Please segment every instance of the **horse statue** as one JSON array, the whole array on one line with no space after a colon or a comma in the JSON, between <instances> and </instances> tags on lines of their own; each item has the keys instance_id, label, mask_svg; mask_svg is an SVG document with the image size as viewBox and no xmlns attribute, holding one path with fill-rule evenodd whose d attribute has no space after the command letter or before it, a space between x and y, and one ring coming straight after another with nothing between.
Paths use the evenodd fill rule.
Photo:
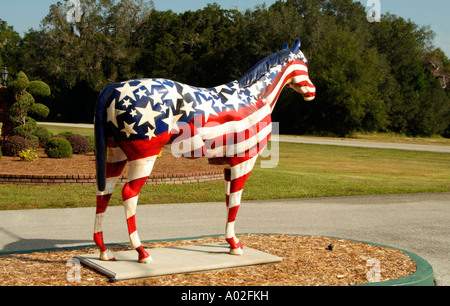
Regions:
<instances>
[{"instance_id":1,"label":"horse statue","mask_svg":"<svg viewBox=\"0 0 450 306\"><path fill-rule=\"evenodd\" d=\"M151 256L144 250L138 235L135 217L139 193L151 173L154 164L163 147L172 143L172 153L187 158L198 158L206 156L211 162L226 164L225 175L226 202L228 214L225 232L225 237L230 246L230 255L241 255L243 246L236 236L234 228L236 216L240 205L243 188L258 156L266 146L271 135L272 127L271 115L280 94L285 85L289 85L303 96L306 101L315 99L315 87L309 78L306 58L300 49L301 41L297 40L292 50L286 43L281 51L275 53L262 60L237 81L209 89L194 87L165 79L139 79L111 85L100 94L96 104L95 119L97 190L97 203L94 234L94 240L100 251L100 259L106 261L115 260L114 255L105 246L102 227L102 221L115 186L127 162L129 163L128 179L122 190L122 195L131 246L137 251L139 263L148 263L152 261Z\"/></svg>"}]
</instances>

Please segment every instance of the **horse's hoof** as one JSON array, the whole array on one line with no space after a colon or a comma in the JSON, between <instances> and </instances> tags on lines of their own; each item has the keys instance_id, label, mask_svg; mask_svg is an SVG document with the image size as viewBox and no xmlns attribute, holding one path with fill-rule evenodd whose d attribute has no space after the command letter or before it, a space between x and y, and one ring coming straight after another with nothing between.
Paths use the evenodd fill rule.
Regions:
<instances>
[{"instance_id":1,"label":"horse's hoof","mask_svg":"<svg viewBox=\"0 0 450 306\"><path fill-rule=\"evenodd\" d=\"M242 256L243 255L243 251L242 248L237 248L235 249L230 249L230 250L229 254L232 255Z\"/></svg>"},{"instance_id":2,"label":"horse's hoof","mask_svg":"<svg viewBox=\"0 0 450 306\"><path fill-rule=\"evenodd\" d=\"M144 264L150 264L153 260L150 256L146 258L139 259L139 263Z\"/></svg>"},{"instance_id":3,"label":"horse's hoof","mask_svg":"<svg viewBox=\"0 0 450 306\"><path fill-rule=\"evenodd\" d=\"M144 249L142 245L136 249L139 255L138 260L139 263L148 264L153 261L149 253Z\"/></svg>"},{"instance_id":4,"label":"horse's hoof","mask_svg":"<svg viewBox=\"0 0 450 306\"><path fill-rule=\"evenodd\" d=\"M105 261L115 261L115 258L112 252L108 250L105 251L100 253L100 260Z\"/></svg>"}]
</instances>

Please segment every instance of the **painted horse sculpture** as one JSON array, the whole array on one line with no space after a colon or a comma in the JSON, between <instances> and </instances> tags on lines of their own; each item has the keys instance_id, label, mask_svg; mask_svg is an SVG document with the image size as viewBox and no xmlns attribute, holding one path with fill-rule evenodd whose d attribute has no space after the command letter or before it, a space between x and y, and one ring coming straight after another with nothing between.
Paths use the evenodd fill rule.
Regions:
<instances>
[{"instance_id":1,"label":"painted horse sculpture","mask_svg":"<svg viewBox=\"0 0 450 306\"><path fill-rule=\"evenodd\" d=\"M205 156L215 163L228 164L225 170L226 198L228 217L224 236L230 245L230 254L237 255L242 254L242 245L235 235L234 224L239 207L244 186L257 158L266 146L272 131L271 115L280 94L285 85L289 85L304 96L305 101L312 101L315 96L315 88L308 76L307 60L300 50L300 39L291 50L286 43L282 50L265 58L238 80L224 85L209 89L199 88L164 79L141 79L110 85L99 96L96 107L95 120L97 183L97 204L94 235L94 240L100 249L100 260L114 260L114 255L106 248L103 237L102 221L115 186L127 162L129 163L128 182L123 186L122 195L131 245L138 253L138 261L142 263L151 263L151 256L144 250L138 235L135 217L139 193L151 173L154 164L163 147L172 143L172 154L188 158L199 158Z\"/></svg>"}]
</instances>

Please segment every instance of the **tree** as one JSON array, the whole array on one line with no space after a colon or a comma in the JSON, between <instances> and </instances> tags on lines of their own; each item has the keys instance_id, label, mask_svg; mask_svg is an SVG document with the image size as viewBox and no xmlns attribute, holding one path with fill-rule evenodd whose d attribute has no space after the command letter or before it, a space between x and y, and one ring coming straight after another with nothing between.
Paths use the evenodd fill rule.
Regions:
<instances>
[{"instance_id":1,"label":"tree","mask_svg":"<svg viewBox=\"0 0 450 306\"><path fill-rule=\"evenodd\" d=\"M423 56L432 48L432 41L435 34L426 27L419 27L412 22L388 13L382 18L381 22L373 25L373 44L385 58L390 69L389 83L385 83L385 87L390 94L384 96L386 101L387 109L390 118L389 130L396 132L414 135L429 135L435 133L443 132L440 122L449 123L448 109L449 105L448 98L437 89L435 79L427 77L427 66L423 62ZM433 120L435 128L429 128Z\"/></svg>"},{"instance_id":2,"label":"tree","mask_svg":"<svg viewBox=\"0 0 450 306\"><path fill-rule=\"evenodd\" d=\"M14 30L12 26L8 26L6 22L0 19L0 67L7 66L10 73L14 73L17 68L16 63L18 48L19 43L21 39L20 35Z\"/></svg>"},{"instance_id":3,"label":"tree","mask_svg":"<svg viewBox=\"0 0 450 306\"><path fill-rule=\"evenodd\" d=\"M309 60L309 70L310 76L317 89L317 96L314 102L304 102L294 95L289 95L282 99L278 105L285 105L274 112L274 117L281 122L288 117L288 125L282 123L282 133L330 133L342 136L346 136L361 130L373 131L384 130L388 121L384 103L379 89L383 82L388 70L385 63L371 43L371 35L367 28L366 15L362 6L347 0L313 1L299 1L289 0L286 4L291 6L291 10L298 13L297 19L303 19L303 44L306 56Z\"/></svg>"},{"instance_id":4,"label":"tree","mask_svg":"<svg viewBox=\"0 0 450 306\"><path fill-rule=\"evenodd\" d=\"M10 108L10 115L12 120L15 125L24 125L28 120L28 113L31 113L36 116L42 118L40 119L47 117L49 110L46 106L40 103L35 103L35 100L33 96L47 97L51 95L50 87L45 83L41 81L30 81L24 72L20 71L16 79L8 84L8 91L10 91L14 94L16 101Z\"/></svg>"},{"instance_id":5,"label":"tree","mask_svg":"<svg viewBox=\"0 0 450 306\"><path fill-rule=\"evenodd\" d=\"M432 73L434 77L439 79L442 88L446 90L447 92L450 91L450 61L444 52L439 48L426 52L422 54L422 66L431 73Z\"/></svg>"},{"instance_id":6,"label":"tree","mask_svg":"<svg viewBox=\"0 0 450 306\"><path fill-rule=\"evenodd\" d=\"M357 131L390 131L414 135L441 133L450 134L449 87L449 60L443 52L433 46L434 33L427 27L422 27L391 14L384 15L380 22L371 23L367 21L365 8L361 3L350 0L279 0L269 7L263 5L244 12L222 9L218 4L210 4L200 10L181 13L155 10L152 2L141 0L81 0L80 12L75 21L67 17L68 7L61 3L52 5L39 30L30 30L20 43L13 44L10 53L1 52L2 59L20 67L25 67L30 76L39 78L52 86L52 95L47 104L52 110L52 119L74 122L92 122L94 105L99 92L108 84L134 78L153 77L169 78L195 86L211 87L239 78L259 60L280 49L285 42L291 43L299 37L302 42L302 49L309 60L310 77L317 88L316 102L305 102L289 90L283 91L272 118L281 123L281 132L300 134L309 133L349 135Z\"/></svg>"},{"instance_id":7,"label":"tree","mask_svg":"<svg viewBox=\"0 0 450 306\"><path fill-rule=\"evenodd\" d=\"M62 120L92 122L95 100L101 90L110 83L133 77L132 66L139 54L140 50L129 47L130 39L134 29L147 17L152 8L151 4L141 0L128 0L119 2L112 0L81 0L79 20L75 20L66 17L70 8L64 3L59 2L51 6L49 13L43 21L39 30L31 30L25 35L22 50L21 64L32 75L37 75L47 83L52 84L53 94L52 101L64 101L50 104L55 116Z\"/></svg>"},{"instance_id":8,"label":"tree","mask_svg":"<svg viewBox=\"0 0 450 306\"><path fill-rule=\"evenodd\" d=\"M239 54L243 51L238 47L241 15L237 10L224 10L214 3L201 10L179 14L169 11L164 12L153 10L147 20L137 28L136 32L132 34L133 48L142 50L141 55L135 66L135 71L138 76L168 78L198 86L205 87L215 86L229 81L238 74L235 69L239 66Z\"/></svg>"},{"instance_id":9,"label":"tree","mask_svg":"<svg viewBox=\"0 0 450 306\"><path fill-rule=\"evenodd\" d=\"M19 135L31 141L34 137L36 140L36 146L39 146L39 140L35 133L37 129L36 121L31 117L42 119L47 117L49 113L48 107L41 103L36 103L34 97L48 97L51 93L50 87L45 83L41 81L30 81L25 73L21 71L18 74L16 79L8 84L8 90L14 94L16 101L10 108L10 115L12 123L16 126L13 131L15 135Z\"/></svg>"}]
</instances>

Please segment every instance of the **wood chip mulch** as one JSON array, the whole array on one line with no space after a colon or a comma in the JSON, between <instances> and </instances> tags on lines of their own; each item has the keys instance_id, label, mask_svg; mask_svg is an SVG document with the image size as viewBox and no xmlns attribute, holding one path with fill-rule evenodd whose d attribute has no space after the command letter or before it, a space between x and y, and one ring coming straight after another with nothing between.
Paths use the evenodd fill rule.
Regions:
<instances>
[{"instance_id":1,"label":"wood chip mulch","mask_svg":"<svg viewBox=\"0 0 450 306\"><path fill-rule=\"evenodd\" d=\"M78 266L80 281L75 281L71 278L74 265L70 261L74 256L98 252L97 248L91 248L22 254L0 255L0 285L5 286L163 286L346 286L367 283L378 276L380 281L393 280L413 274L416 270L415 263L405 254L399 250L345 240L314 236L272 235L247 235L238 237L245 245L280 257L284 260L278 263L187 274L164 276L145 279L119 281L111 284L108 278L85 266ZM210 237L196 240L145 243L145 248L157 248L207 243L224 242L222 237ZM119 245L111 247L112 251L128 250L128 246ZM334 246L332 250L327 249L330 244Z\"/></svg>"}]
</instances>

